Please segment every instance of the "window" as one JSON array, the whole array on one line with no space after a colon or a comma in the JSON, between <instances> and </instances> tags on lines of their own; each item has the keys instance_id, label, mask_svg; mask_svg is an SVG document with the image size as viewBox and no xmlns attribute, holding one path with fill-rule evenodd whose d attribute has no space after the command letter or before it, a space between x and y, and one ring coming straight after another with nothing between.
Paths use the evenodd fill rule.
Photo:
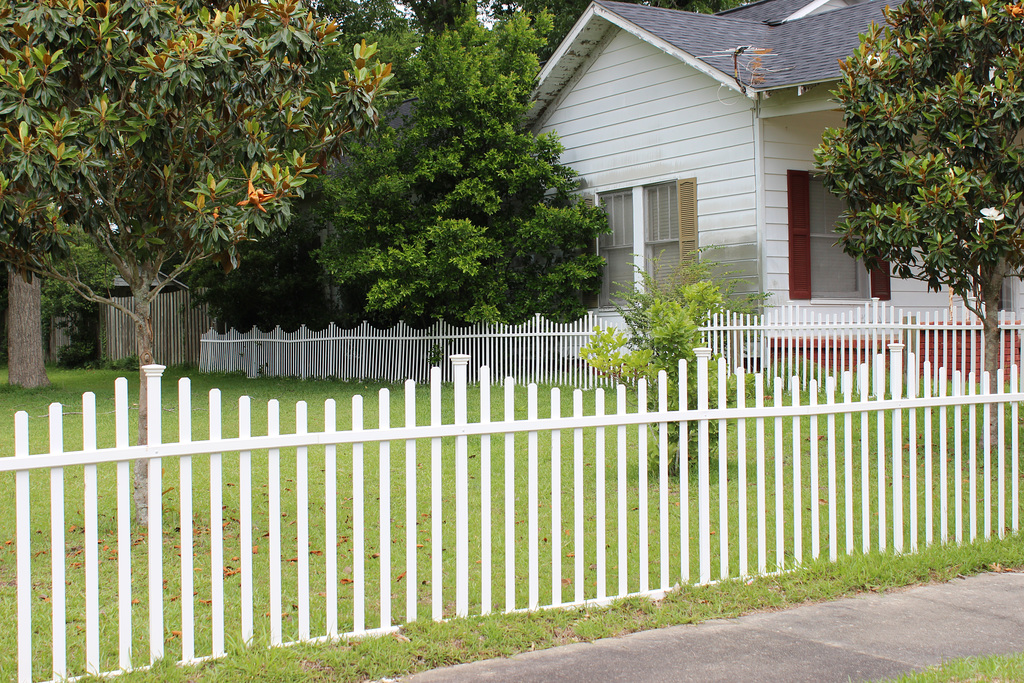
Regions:
<instances>
[{"instance_id":1,"label":"window","mask_svg":"<svg viewBox=\"0 0 1024 683\"><path fill-rule=\"evenodd\" d=\"M670 183L645 187L645 256L648 273L660 284L669 286L683 259L695 253L697 241L696 179L686 179Z\"/></svg>"},{"instance_id":2,"label":"window","mask_svg":"<svg viewBox=\"0 0 1024 683\"><path fill-rule=\"evenodd\" d=\"M606 263L603 273L599 304L603 307L608 307L619 301L621 292L632 287L633 277L633 211L632 190L600 194L600 204L606 211L611 232L600 236L598 253L605 259Z\"/></svg>"},{"instance_id":3,"label":"window","mask_svg":"<svg viewBox=\"0 0 1024 683\"><path fill-rule=\"evenodd\" d=\"M645 262L648 273L660 284L669 284L680 262L678 223L678 195L675 183L646 187L644 191L645 213Z\"/></svg>"},{"instance_id":4,"label":"window","mask_svg":"<svg viewBox=\"0 0 1024 683\"><path fill-rule=\"evenodd\" d=\"M808 171L788 171L789 216L790 299L811 299L867 298L869 294L884 299L890 299L888 265L870 273L858 262L846 254L836 242L835 225L845 209L845 202L826 191L820 179L814 178Z\"/></svg>"},{"instance_id":5,"label":"window","mask_svg":"<svg viewBox=\"0 0 1024 683\"><path fill-rule=\"evenodd\" d=\"M695 253L697 248L697 218L696 179L691 178L644 187L642 197L643 223L643 251L648 271L658 282L669 284L682 260ZM619 302L623 291L632 288L634 280L634 252L640 251L640 244L634 245L634 190L638 187L598 195L598 200L608 216L610 233L599 237L598 252L605 260L601 291L597 304L602 307L610 307Z\"/></svg>"},{"instance_id":6,"label":"window","mask_svg":"<svg viewBox=\"0 0 1024 683\"><path fill-rule=\"evenodd\" d=\"M868 298L867 272L861 264L844 252L836 242L835 226L845 209L845 202L826 190L821 180L811 176L809 180L809 198L811 285L812 295L816 298Z\"/></svg>"}]
</instances>

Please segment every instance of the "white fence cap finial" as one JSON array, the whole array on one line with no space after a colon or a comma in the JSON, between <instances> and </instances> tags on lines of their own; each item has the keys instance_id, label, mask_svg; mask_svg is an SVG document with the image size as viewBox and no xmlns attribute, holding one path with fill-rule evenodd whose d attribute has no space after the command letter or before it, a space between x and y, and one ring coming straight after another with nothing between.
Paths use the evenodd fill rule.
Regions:
<instances>
[{"instance_id":1,"label":"white fence cap finial","mask_svg":"<svg viewBox=\"0 0 1024 683\"><path fill-rule=\"evenodd\" d=\"M150 364L148 365L142 366L142 370L147 377L161 377L163 373L166 368L166 366L158 364Z\"/></svg>"},{"instance_id":2,"label":"white fence cap finial","mask_svg":"<svg viewBox=\"0 0 1024 683\"><path fill-rule=\"evenodd\" d=\"M454 354L450 356L450 360L453 365L468 365L470 358L470 354Z\"/></svg>"},{"instance_id":3,"label":"white fence cap finial","mask_svg":"<svg viewBox=\"0 0 1024 683\"><path fill-rule=\"evenodd\" d=\"M890 342L887 347L892 351L899 351L905 348L905 344L902 342Z\"/></svg>"},{"instance_id":4,"label":"white fence cap finial","mask_svg":"<svg viewBox=\"0 0 1024 683\"><path fill-rule=\"evenodd\" d=\"M708 347L701 347L693 350L697 358L710 358L712 354L712 349Z\"/></svg>"}]
</instances>

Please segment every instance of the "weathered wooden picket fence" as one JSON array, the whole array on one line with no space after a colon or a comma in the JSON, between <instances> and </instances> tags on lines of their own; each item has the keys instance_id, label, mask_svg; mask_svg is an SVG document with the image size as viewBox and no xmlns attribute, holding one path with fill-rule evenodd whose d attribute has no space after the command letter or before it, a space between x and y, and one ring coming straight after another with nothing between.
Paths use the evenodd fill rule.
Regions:
<instances>
[{"instance_id":1,"label":"weathered wooden picket fence","mask_svg":"<svg viewBox=\"0 0 1024 683\"><path fill-rule=\"evenodd\" d=\"M494 387L485 367L476 386L467 386L468 356L454 357L454 385L442 386L439 368L431 375L427 416L417 418L418 386L407 381L392 421L392 394L383 388L375 403L356 396L340 411L332 398L322 406L323 429L309 430L309 405L294 405L294 428L282 435L281 405L238 399L237 424L225 423L220 391L194 405L189 379L180 380L177 405L161 405L161 366L148 366L149 446L128 446L128 382L115 385L115 443L97 444L97 401L91 392L82 398L82 449L65 452L63 407L55 403L49 411L49 446L31 454L28 414L15 416L15 457L0 458L0 488L15 490L14 568L0 562L0 602L17 606L0 614L0 628L17 634L17 653L0 638L0 678L24 681L131 669L164 657L185 662L224 655L226 641L261 646L389 632L410 621L539 608L601 604L626 595L660 596L677 585L749 576L797 566L807 559L876 550L910 552L933 543L962 542L1020 530L1019 405L1024 398L1016 365L998 376L998 393L986 394L987 378L939 369L937 383L900 344L892 344L882 377L870 379L871 367L829 378L801 393L798 380L732 373L702 348L693 367L680 364L680 387L696 372L694 409L685 392L673 404L664 372L656 385L563 394L509 382ZM148 533L131 525L130 462L148 461ZM162 415L176 408L179 438L163 443ZM193 423L194 407L209 419L208 429ZM682 453L679 477L669 474Z\"/></svg>"},{"instance_id":2,"label":"weathered wooden picket fence","mask_svg":"<svg viewBox=\"0 0 1024 683\"><path fill-rule=\"evenodd\" d=\"M154 357L157 362L167 365L197 365L200 360L200 338L204 330L209 330L216 321L209 315L206 304L194 305L189 289L177 289L163 292L154 300L152 307L154 334ZM100 319L101 349L104 359L119 360L137 355L135 324L127 314L108 306L100 306L97 312ZM56 361L63 349L70 345L72 339L59 318L51 326L49 338L46 348L49 360ZM132 297L115 297L114 301L130 309L134 306Z\"/></svg>"}]
</instances>

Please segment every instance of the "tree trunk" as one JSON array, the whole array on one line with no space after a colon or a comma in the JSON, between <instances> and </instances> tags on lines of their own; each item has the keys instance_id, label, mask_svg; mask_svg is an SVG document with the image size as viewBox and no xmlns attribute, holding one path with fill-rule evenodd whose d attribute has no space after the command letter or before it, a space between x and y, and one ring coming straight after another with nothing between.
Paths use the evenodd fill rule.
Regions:
<instances>
[{"instance_id":1,"label":"tree trunk","mask_svg":"<svg viewBox=\"0 0 1024 683\"><path fill-rule=\"evenodd\" d=\"M1000 344L999 321L1000 303L1005 269L1004 262L1002 261L988 273L982 273L983 277L981 291L984 308L983 329L985 338L984 349L983 370L989 374L988 391L995 394L997 387L997 379L996 375L999 368Z\"/></svg>"},{"instance_id":2,"label":"tree trunk","mask_svg":"<svg viewBox=\"0 0 1024 683\"><path fill-rule=\"evenodd\" d=\"M50 386L44 365L43 354L41 315L41 278L30 274L27 281L21 274L8 270L8 350L9 384L29 388Z\"/></svg>"},{"instance_id":3,"label":"tree trunk","mask_svg":"<svg viewBox=\"0 0 1024 683\"><path fill-rule=\"evenodd\" d=\"M138 444L144 446L147 442L148 412L148 401L147 382L142 367L154 363L154 345L151 303L142 297L136 295L135 302L136 345L140 368L139 371ZM133 493L136 523L139 527L146 527L148 519L148 460L140 459L135 462L133 481L134 488Z\"/></svg>"}]
</instances>

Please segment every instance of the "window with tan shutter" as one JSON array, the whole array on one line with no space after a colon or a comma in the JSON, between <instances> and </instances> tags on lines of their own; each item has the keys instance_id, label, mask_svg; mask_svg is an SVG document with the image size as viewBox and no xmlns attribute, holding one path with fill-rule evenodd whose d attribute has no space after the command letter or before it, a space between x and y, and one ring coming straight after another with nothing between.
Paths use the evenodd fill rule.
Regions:
<instances>
[{"instance_id":1,"label":"window with tan shutter","mask_svg":"<svg viewBox=\"0 0 1024 683\"><path fill-rule=\"evenodd\" d=\"M648 272L658 284L665 286L671 285L681 263L697 252L697 218L696 179L690 178L644 188L645 204L645 255Z\"/></svg>"}]
</instances>

